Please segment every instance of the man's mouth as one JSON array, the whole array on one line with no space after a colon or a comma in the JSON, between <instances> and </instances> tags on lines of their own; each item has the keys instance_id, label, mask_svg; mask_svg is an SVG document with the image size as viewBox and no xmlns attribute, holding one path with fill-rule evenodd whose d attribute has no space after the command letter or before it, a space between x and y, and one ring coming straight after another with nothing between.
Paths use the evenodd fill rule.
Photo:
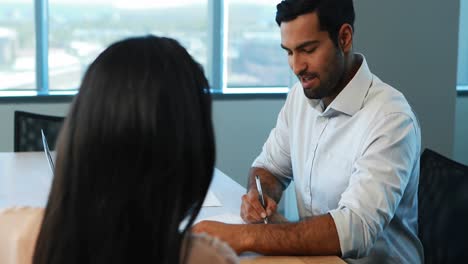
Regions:
<instances>
[{"instance_id":1,"label":"man's mouth","mask_svg":"<svg viewBox=\"0 0 468 264\"><path fill-rule=\"evenodd\" d=\"M303 74L305 75L301 75L300 78L299 78L304 89L310 89L318 79L316 74Z\"/></svg>"}]
</instances>

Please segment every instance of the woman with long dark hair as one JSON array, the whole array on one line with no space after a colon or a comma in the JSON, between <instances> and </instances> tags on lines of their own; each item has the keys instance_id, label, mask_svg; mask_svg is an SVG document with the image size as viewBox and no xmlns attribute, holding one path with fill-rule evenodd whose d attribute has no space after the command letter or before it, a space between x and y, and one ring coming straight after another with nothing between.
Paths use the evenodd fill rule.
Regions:
<instances>
[{"instance_id":1,"label":"woman with long dark hair","mask_svg":"<svg viewBox=\"0 0 468 264\"><path fill-rule=\"evenodd\" d=\"M32 260L33 264L114 263L234 263L238 261L234 252L225 244L209 237L190 234L190 228L200 210L212 178L215 156L214 138L211 117L211 101L208 83L201 68L178 42L168 38L148 36L123 40L112 45L99 55L86 72L78 94L75 98L58 140L56 169L47 205L44 211L34 209L39 230L31 233L38 233Z\"/></svg>"}]
</instances>

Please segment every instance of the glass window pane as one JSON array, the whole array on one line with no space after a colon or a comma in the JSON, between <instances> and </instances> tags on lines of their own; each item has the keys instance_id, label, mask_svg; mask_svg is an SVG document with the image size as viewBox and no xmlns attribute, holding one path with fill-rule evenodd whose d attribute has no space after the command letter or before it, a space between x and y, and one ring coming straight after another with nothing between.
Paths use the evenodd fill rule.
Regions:
<instances>
[{"instance_id":1,"label":"glass window pane","mask_svg":"<svg viewBox=\"0 0 468 264\"><path fill-rule=\"evenodd\" d=\"M208 40L207 33L207 0L79 0L49 0L49 77L51 90L72 89L78 88L83 74L87 67L97 55L111 43L126 37L149 34L169 36L178 40L189 52L194 58L206 68Z\"/></svg>"},{"instance_id":2,"label":"glass window pane","mask_svg":"<svg viewBox=\"0 0 468 264\"><path fill-rule=\"evenodd\" d=\"M459 32L458 63L458 75L457 73L459 89L460 88L468 89L468 20L468 1L460 1L460 7L459 28Z\"/></svg>"},{"instance_id":3,"label":"glass window pane","mask_svg":"<svg viewBox=\"0 0 468 264\"><path fill-rule=\"evenodd\" d=\"M278 1L264 0L249 1L247 0L228 0L228 19L227 60L227 85L229 88L236 87L275 87L288 86L288 81L289 69L285 52L280 47L280 35L279 28L275 22L276 6Z\"/></svg>"},{"instance_id":4,"label":"glass window pane","mask_svg":"<svg viewBox=\"0 0 468 264\"><path fill-rule=\"evenodd\" d=\"M35 40L34 17L34 4L33 0L0 0L0 90L28 90L35 89L36 85L35 70Z\"/></svg>"}]
</instances>

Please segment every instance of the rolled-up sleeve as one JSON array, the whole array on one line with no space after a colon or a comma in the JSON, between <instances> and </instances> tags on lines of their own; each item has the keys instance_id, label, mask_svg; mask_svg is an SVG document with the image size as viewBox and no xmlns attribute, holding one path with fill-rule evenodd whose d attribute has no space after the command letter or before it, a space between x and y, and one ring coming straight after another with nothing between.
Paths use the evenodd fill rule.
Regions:
<instances>
[{"instance_id":1,"label":"rolled-up sleeve","mask_svg":"<svg viewBox=\"0 0 468 264\"><path fill-rule=\"evenodd\" d=\"M375 242L382 232L392 219L401 200L410 178L418 176L415 167L418 163L420 148L420 132L417 122L414 118L402 113L390 113L374 123L364 141L361 155L354 163L349 185L341 196L337 209L329 211L335 223L339 238L343 258L360 258L368 255Z\"/></svg>"}]
</instances>

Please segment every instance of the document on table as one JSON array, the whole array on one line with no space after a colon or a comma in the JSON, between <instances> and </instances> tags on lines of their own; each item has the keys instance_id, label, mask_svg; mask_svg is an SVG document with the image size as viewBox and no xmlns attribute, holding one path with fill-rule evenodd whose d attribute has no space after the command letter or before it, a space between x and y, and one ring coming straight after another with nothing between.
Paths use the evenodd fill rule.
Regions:
<instances>
[{"instance_id":1,"label":"document on table","mask_svg":"<svg viewBox=\"0 0 468 264\"><path fill-rule=\"evenodd\" d=\"M209 190L203 203L202 207L218 207L222 206L222 204L212 191Z\"/></svg>"},{"instance_id":2,"label":"document on table","mask_svg":"<svg viewBox=\"0 0 468 264\"><path fill-rule=\"evenodd\" d=\"M245 223L241 217L240 216L240 215L230 213L227 213L223 214L207 217L196 221L195 224L201 221L207 220L214 221L222 222L228 224L245 224Z\"/></svg>"}]
</instances>

